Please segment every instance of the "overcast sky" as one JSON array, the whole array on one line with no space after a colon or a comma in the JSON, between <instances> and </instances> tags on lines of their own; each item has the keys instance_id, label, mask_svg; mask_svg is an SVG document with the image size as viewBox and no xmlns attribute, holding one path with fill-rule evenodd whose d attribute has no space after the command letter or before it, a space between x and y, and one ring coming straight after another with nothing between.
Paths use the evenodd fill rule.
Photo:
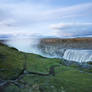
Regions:
<instances>
[{"instance_id":1,"label":"overcast sky","mask_svg":"<svg viewBox=\"0 0 92 92\"><path fill-rule=\"evenodd\" d=\"M81 36L85 36L92 35L92 0L0 0L0 34L11 34L16 35L23 34L23 35L27 34L36 35L40 35L64 37L64 36L67 37Z\"/></svg>"}]
</instances>

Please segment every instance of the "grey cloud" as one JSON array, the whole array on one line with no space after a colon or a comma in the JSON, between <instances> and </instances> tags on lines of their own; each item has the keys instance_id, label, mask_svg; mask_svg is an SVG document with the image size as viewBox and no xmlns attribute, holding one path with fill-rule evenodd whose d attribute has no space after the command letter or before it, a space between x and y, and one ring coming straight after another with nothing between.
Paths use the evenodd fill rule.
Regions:
<instances>
[{"instance_id":1,"label":"grey cloud","mask_svg":"<svg viewBox=\"0 0 92 92\"><path fill-rule=\"evenodd\" d=\"M61 36L62 37L63 36L68 37L72 37L85 36L92 35L92 23L69 23L67 24L61 24L53 25L52 28L56 30L57 30L57 35Z\"/></svg>"},{"instance_id":2,"label":"grey cloud","mask_svg":"<svg viewBox=\"0 0 92 92\"><path fill-rule=\"evenodd\" d=\"M42 33L47 34L45 33L53 34L51 33L53 32L49 31L48 26L53 23L58 23L56 22L62 21L62 19L66 20L70 22L72 18L77 18L74 20L78 20L78 16L79 18L80 16L84 18L83 20L85 20L85 16L86 18L87 16L89 21L92 17L92 16L89 19L89 15L92 15L91 8L92 8L92 3L83 4L77 5L69 6L62 8L54 8L56 9L46 8L49 6L43 6L36 4L37 5L30 3L25 2L23 3L13 3L1 4L0 2L0 14L1 12L0 19L1 19L0 24L1 24L5 25L2 29L6 30L14 32L14 30L17 31L25 31L25 32L29 30L29 32L36 33ZM67 31L68 35L69 35L73 33L72 31L71 30L75 30L74 28L69 26L68 28L68 26L65 28L61 28L64 30L69 30L71 31L68 33ZM77 27L75 28L78 30L81 30L77 28L79 27ZM84 27L80 27L82 31L82 29ZM61 34L61 31L58 31L58 33L60 32ZM15 27L13 30L12 27ZM43 30L47 30L46 32ZM76 35L77 33L76 31L76 33L74 32ZM89 33L88 31L87 35ZM9 28L6 27L11 27ZM57 29L60 30L62 29Z\"/></svg>"}]
</instances>

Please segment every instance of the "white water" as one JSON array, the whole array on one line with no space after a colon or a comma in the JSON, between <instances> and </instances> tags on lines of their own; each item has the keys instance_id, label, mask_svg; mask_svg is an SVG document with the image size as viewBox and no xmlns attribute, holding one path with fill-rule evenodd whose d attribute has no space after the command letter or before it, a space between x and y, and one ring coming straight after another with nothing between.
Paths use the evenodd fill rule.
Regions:
<instances>
[{"instance_id":1,"label":"white water","mask_svg":"<svg viewBox=\"0 0 92 92\"><path fill-rule=\"evenodd\" d=\"M71 61L84 62L92 61L92 50L76 50L68 49L70 50L66 50L63 57L65 59Z\"/></svg>"},{"instance_id":2,"label":"white water","mask_svg":"<svg viewBox=\"0 0 92 92\"><path fill-rule=\"evenodd\" d=\"M62 58L69 61L83 62L85 62L92 61L92 50L88 50L82 49L83 50L76 48L78 49L66 49L61 47L61 48L58 46L53 46L55 45L49 46L45 44L44 46L43 43L41 47L42 49L41 50L43 54L44 52L45 56L49 55L50 56L54 58L54 57L57 58Z\"/></svg>"}]
</instances>

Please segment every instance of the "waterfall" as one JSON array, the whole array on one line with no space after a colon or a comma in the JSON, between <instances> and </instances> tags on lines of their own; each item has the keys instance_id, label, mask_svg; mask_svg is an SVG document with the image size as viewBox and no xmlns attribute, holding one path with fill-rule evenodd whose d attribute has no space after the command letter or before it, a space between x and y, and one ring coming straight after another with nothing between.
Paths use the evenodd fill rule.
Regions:
<instances>
[{"instance_id":1,"label":"waterfall","mask_svg":"<svg viewBox=\"0 0 92 92\"><path fill-rule=\"evenodd\" d=\"M60 58L60 59L62 58L69 61L85 62L92 61L92 46L90 42L89 43L85 43L85 45L83 42L77 43L79 42L78 40L76 44L73 43L77 40L74 40L74 42L66 42L71 40L68 39L68 40L63 39L65 40L56 40L58 39L54 40L56 39L52 40L40 41L40 39L36 38L16 38L12 39L14 38L10 39L6 41L4 41L4 43L11 47L15 47L16 48L20 51L27 52L27 53L31 53L38 54L45 57L54 58ZM88 42L88 39L87 40Z\"/></svg>"},{"instance_id":2,"label":"waterfall","mask_svg":"<svg viewBox=\"0 0 92 92\"><path fill-rule=\"evenodd\" d=\"M46 57L57 58L62 58L69 61L83 62L85 62L92 61L92 50L88 50L74 49L67 49L63 48L53 45L54 46L49 45L45 45L47 44L41 46L40 44L40 50L42 54L40 54Z\"/></svg>"},{"instance_id":3,"label":"waterfall","mask_svg":"<svg viewBox=\"0 0 92 92\"><path fill-rule=\"evenodd\" d=\"M65 51L63 58L70 61L85 62L92 61L92 50L77 50L69 49Z\"/></svg>"},{"instance_id":4,"label":"waterfall","mask_svg":"<svg viewBox=\"0 0 92 92\"><path fill-rule=\"evenodd\" d=\"M41 50L40 51L42 56L53 58L62 58L66 49L61 49L60 47L56 46L45 45L41 45L37 47Z\"/></svg>"},{"instance_id":5,"label":"waterfall","mask_svg":"<svg viewBox=\"0 0 92 92\"><path fill-rule=\"evenodd\" d=\"M66 39L52 38L48 38L46 39L41 39L41 40L39 44L38 48L40 48L42 53L45 55L49 55L49 56L58 58L62 58L69 61L84 62L92 61L92 38L76 38Z\"/></svg>"}]
</instances>

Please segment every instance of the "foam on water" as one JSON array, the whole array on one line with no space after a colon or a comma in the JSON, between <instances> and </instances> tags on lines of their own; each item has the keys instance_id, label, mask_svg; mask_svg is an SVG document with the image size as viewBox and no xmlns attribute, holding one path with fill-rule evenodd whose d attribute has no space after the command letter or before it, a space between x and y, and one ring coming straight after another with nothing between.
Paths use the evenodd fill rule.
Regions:
<instances>
[{"instance_id":1,"label":"foam on water","mask_svg":"<svg viewBox=\"0 0 92 92\"><path fill-rule=\"evenodd\" d=\"M70 61L85 62L92 61L92 50L75 50L69 49L65 51L63 58Z\"/></svg>"}]
</instances>

